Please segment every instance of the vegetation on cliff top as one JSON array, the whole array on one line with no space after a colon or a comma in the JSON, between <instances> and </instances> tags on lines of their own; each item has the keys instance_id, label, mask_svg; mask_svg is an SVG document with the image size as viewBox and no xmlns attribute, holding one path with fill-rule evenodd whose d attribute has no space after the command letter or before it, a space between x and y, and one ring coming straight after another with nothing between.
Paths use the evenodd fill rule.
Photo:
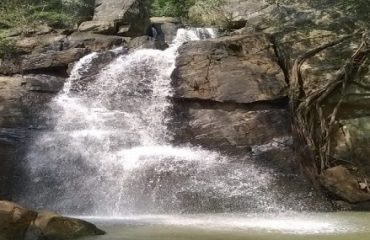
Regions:
<instances>
[{"instance_id":1,"label":"vegetation on cliff top","mask_svg":"<svg viewBox=\"0 0 370 240\"><path fill-rule=\"evenodd\" d=\"M0 58L2 58L6 55L12 54L17 52L13 42L7 37L16 34L29 34L35 31L34 29L43 24L56 28L71 28L81 21L91 16L93 12L93 4L94 0L0 0Z\"/></svg>"},{"instance_id":2,"label":"vegetation on cliff top","mask_svg":"<svg viewBox=\"0 0 370 240\"><path fill-rule=\"evenodd\" d=\"M227 8L227 0L186 0L182 1L174 0L153 0L151 8L151 12L153 16L162 16L179 17L187 21L192 24L197 25L209 25L218 26L222 28L227 28L229 23L232 19L232 13Z\"/></svg>"},{"instance_id":3,"label":"vegetation on cliff top","mask_svg":"<svg viewBox=\"0 0 370 240\"><path fill-rule=\"evenodd\" d=\"M92 13L93 6L91 0L1 0L0 5L0 29L5 29L16 28L26 32L41 23L46 23L50 26L58 28L66 28L74 26L77 23L83 19L80 18L86 17L86 14Z\"/></svg>"},{"instance_id":4,"label":"vegetation on cliff top","mask_svg":"<svg viewBox=\"0 0 370 240\"><path fill-rule=\"evenodd\" d=\"M159 16L180 17L187 17L188 12L189 8L195 4L196 0L185 0L181 1L175 0L153 0L151 8L151 12L153 16Z\"/></svg>"}]
</instances>

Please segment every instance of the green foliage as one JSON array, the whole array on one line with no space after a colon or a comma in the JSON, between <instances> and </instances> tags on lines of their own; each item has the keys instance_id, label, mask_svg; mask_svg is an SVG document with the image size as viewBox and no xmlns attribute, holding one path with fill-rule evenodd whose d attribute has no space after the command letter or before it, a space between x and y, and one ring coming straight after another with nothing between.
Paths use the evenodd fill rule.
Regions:
<instances>
[{"instance_id":1,"label":"green foliage","mask_svg":"<svg viewBox=\"0 0 370 240\"><path fill-rule=\"evenodd\" d=\"M0 59L4 58L6 56L16 54L18 51L14 45L14 44L11 40L7 38L2 35L0 35Z\"/></svg>"},{"instance_id":2,"label":"green foliage","mask_svg":"<svg viewBox=\"0 0 370 240\"><path fill-rule=\"evenodd\" d=\"M337 3L339 8L343 10L346 14L353 17L354 16L364 21L370 21L370 17L369 13L370 9L370 4L369 0L338 0Z\"/></svg>"},{"instance_id":3,"label":"green foliage","mask_svg":"<svg viewBox=\"0 0 370 240\"><path fill-rule=\"evenodd\" d=\"M354 17L361 20L366 21L370 21L370 15L368 14L370 10L370 0L309 0L305 1L301 0L268 0L268 3L287 4L286 5L299 3L300 4L306 4L311 7L322 10L329 8L335 8L343 11L347 16Z\"/></svg>"},{"instance_id":4,"label":"green foliage","mask_svg":"<svg viewBox=\"0 0 370 240\"><path fill-rule=\"evenodd\" d=\"M152 5L151 12L153 16L162 16L179 17L184 18L193 24L200 25L210 25L222 27L224 28L227 27L233 18L233 13L226 9L226 0L153 0Z\"/></svg>"},{"instance_id":5,"label":"green foliage","mask_svg":"<svg viewBox=\"0 0 370 240\"><path fill-rule=\"evenodd\" d=\"M26 31L28 29L43 22L55 27L73 27L74 24L78 23L85 14L81 14L81 11L88 12L92 12L92 4L93 0L1 0L0 5L0 28L19 28Z\"/></svg>"},{"instance_id":6,"label":"green foliage","mask_svg":"<svg viewBox=\"0 0 370 240\"><path fill-rule=\"evenodd\" d=\"M151 8L151 12L152 16L160 16L179 17L187 17L188 11L190 7L194 4L196 0L153 0Z\"/></svg>"},{"instance_id":7,"label":"green foliage","mask_svg":"<svg viewBox=\"0 0 370 240\"><path fill-rule=\"evenodd\" d=\"M232 20L235 18L234 13L227 8L226 0L197 0L189 13L189 21L194 24L201 25L208 25L222 27L220 28L228 29Z\"/></svg>"}]
</instances>

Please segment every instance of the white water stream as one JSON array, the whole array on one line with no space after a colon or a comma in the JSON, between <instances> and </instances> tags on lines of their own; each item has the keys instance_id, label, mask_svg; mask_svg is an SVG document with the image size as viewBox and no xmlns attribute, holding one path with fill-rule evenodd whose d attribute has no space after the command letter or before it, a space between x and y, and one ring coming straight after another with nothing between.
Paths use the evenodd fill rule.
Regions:
<instances>
[{"instance_id":1,"label":"white water stream","mask_svg":"<svg viewBox=\"0 0 370 240\"><path fill-rule=\"evenodd\" d=\"M187 41L212 37L216 34L210 29L180 29L174 42L167 50L140 49L128 54L120 55L100 71L93 81L84 82L82 75L95 65L91 63L98 58L99 54L93 53L81 59L74 67L64 89L51 103L53 130L42 134L35 139L29 150L27 157L27 175L29 179L25 185L25 190L21 193L20 200L37 208L45 208L63 213L76 215L119 216L130 214L153 214L193 212L214 212L247 211L256 212L289 210L291 206L283 206L276 197L276 192L270 185L275 176L272 172L241 160L235 161L226 156L194 146L175 147L171 145L172 133L168 128L168 124L171 119L171 102L169 98L172 94L171 81L170 77L175 65L176 52L179 46ZM81 83L84 87L78 87Z\"/></svg>"}]
</instances>

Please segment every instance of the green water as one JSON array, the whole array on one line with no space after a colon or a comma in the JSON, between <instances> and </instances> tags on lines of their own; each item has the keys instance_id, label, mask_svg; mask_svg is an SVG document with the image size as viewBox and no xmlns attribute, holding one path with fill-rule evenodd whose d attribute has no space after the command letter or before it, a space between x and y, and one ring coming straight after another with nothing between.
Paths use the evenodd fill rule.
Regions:
<instances>
[{"instance_id":1,"label":"green water","mask_svg":"<svg viewBox=\"0 0 370 240\"><path fill-rule=\"evenodd\" d=\"M233 215L219 214L197 215L181 215L135 216L119 218L85 218L95 223L102 229L106 231L108 235L90 238L87 240L196 240L288 240L370 240L370 213L363 213L347 212L345 213L296 214L260 215Z\"/></svg>"}]
</instances>

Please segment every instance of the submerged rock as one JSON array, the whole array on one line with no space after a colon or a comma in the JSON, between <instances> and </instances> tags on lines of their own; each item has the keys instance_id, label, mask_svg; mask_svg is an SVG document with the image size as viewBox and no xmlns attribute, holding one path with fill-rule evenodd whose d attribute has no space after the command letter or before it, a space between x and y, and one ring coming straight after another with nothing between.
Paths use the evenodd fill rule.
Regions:
<instances>
[{"instance_id":1,"label":"submerged rock","mask_svg":"<svg viewBox=\"0 0 370 240\"><path fill-rule=\"evenodd\" d=\"M81 237L99 235L105 234L105 232L99 229L94 225L85 221L77 219L65 217L52 213L39 213L22 207L14 203L6 201L0 201L0 240L60 240L75 239Z\"/></svg>"}]
</instances>

